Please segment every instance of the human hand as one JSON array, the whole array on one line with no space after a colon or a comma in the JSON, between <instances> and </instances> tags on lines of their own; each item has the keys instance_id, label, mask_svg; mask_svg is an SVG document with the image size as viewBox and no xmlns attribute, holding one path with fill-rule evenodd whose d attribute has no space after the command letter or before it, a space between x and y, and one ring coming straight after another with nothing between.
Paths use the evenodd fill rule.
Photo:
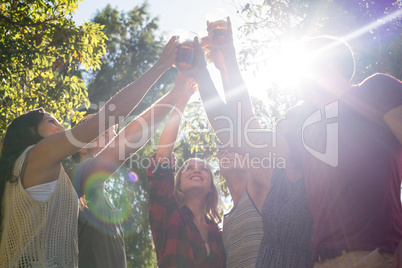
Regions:
<instances>
[{"instance_id":1,"label":"human hand","mask_svg":"<svg viewBox=\"0 0 402 268\"><path fill-rule=\"evenodd\" d=\"M176 82L175 86L173 90L175 93L177 97L177 101L176 105L179 109L183 110L187 103L190 98L198 88L198 84L195 82L193 78L190 78L186 76L179 70L177 75Z\"/></svg>"},{"instance_id":2,"label":"human hand","mask_svg":"<svg viewBox=\"0 0 402 268\"><path fill-rule=\"evenodd\" d=\"M167 68L170 68L175 62L176 56L177 58L178 48L178 38L177 36L173 36L168 42L165 46L160 57L158 61L158 63Z\"/></svg>"},{"instance_id":3,"label":"human hand","mask_svg":"<svg viewBox=\"0 0 402 268\"><path fill-rule=\"evenodd\" d=\"M216 68L221 71L225 71L226 70L226 66L224 54L221 49L216 49L215 47L211 47L210 52L209 58L212 60Z\"/></svg>"},{"instance_id":4,"label":"human hand","mask_svg":"<svg viewBox=\"0 0 402 268\"><path fill-rule=\"evenodd\" d=\"M173 90L178 92L179 99L180 98L187 95L188 99L198 88L198 84L195 82L193 78L188 77L184 75L182 71L178 70L175 85Z\"/></svg>"},{"instance_id":5,"label":"human hand","mask_svg":"<svg viewBox=\"0 0 402 268\"><path fill-rule=\"evenodd\" d=\"M231 22L229 17L227 17L226 22L226 24L224 21L212 22L207 21L207 25L208 37L209 35L211 41L211 45L217 49L224 49L230 46L233 46L233 38L232 27ZM217 29L216 23L220 23L225 25L220 27L224 27L227 29ZM219 35L215 32L216 30L223 31L225 32L220 34Z\"/></svg>"},{"instance_id":6,"label":"human hand","mask_svg":"<svg viewBox=\"0 0 402 268\"><path fill-rule=\"evenodd\" d=\"M183 87L183 91L184 91L182 95L181 100L182 101L186 103L187 103L190 98L198 89L198 84L191 78L187 80L184 89Z\"/></svg>"},{"instance_id":7,"label":"human hand","mask_svg":"<svg viewBox=\"0 0 402 268\"><path fill-rule=\"evenodd\" d=\"M216 68L222 72L227 69L227 65L233 63L237 63L235 50L233 42L232 28L230 19L231 18L227 17L226 24L227 29L226 30L225 39L223 44L222 41L218 44L216 44L212 41L214 37L214 29L213 23L207 21L208 36L210 41L209 45L209 49L210 53L209 57L214 63Z\"/></svg>"},{"instance_id":8,"label":"human hand","mask_svg":"<svg viewBox=\"0 0 402 268\"><path fill-rule=\"evenodd\" d=\"M181 73L190 78L193 78L196 82L204 72L208 72L206 67L206 63L203 49L202 49L197 36L194 39L194 43L193 48L194 46L194 52L193 50L194 56L192 66L187 70L181 70Z\"/></svg>"}]
</instances>

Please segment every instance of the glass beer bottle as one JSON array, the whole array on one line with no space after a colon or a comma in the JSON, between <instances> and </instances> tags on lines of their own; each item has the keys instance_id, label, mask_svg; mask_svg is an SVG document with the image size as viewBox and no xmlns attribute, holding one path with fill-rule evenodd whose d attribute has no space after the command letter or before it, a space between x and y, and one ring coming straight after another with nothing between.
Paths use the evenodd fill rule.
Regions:
<instances>
[{"instance_id":1,"label":"glass beer bottle","mask_svg":"<svg viewBox=\"0 0 402 268\"><path fill-rule=\"evenodd\" d=\"M227 21L223 20L213 22L209 23L208 27L208 31L211 36L212 45L221 46L225 45L227 42Z\"/></svg>"},{"instance_id":2,"label":"glass beer bottle","mask_svg":"<svg viewBox=\"0 0 402 268\"><path fill-rule=\"evenodd\" d=\"M181 30L178 34L178 41L179 41L177 57L176 58L175 65L178 69L185 70L186 70L190 69L193 63L194 59L194 38L199 36L195 33L190 31Z\"/></svg>"},{"instance_id":3,"label":"glass beer bottle","mask_svg":"<svg viewBox=\"0 0 402 268\"><path fill-rule=\"evenodd\" d=\"M176 60L176 64L175 64L179 69L183 70L187 70L191 68L194 58L194 42L189 40L187 40L182 43L179 44L177 57Z\"/></svg>"}]
</instances>

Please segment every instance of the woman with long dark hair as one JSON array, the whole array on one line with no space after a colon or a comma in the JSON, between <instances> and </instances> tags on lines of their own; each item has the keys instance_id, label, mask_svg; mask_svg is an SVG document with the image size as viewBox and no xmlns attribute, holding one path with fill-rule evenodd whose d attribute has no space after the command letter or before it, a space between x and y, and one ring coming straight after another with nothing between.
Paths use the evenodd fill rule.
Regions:
<instances>
[{"instance_id":1,"label":"woman with long dark hair","mask_svg":"<svg viewBox=\"0 0 402 268\"><path fill-rule=\"evenodd\" d=\"M66 130L59 123L55 117L41 108L29 112L13 120L7 129L2 145L0 161L1 230L0 245L0 264L5 267L78 267L77 231L78 209L78 202L77 195L70 181L61 164L64 159L76 152L117 122L119 117L126 117L140 101L148 90L163 73L170 68L173 63L177 49L177 40L173 37L166 46L159 61L152 67L139 79L125 88L108 101L104 107L95 115L81 124L71 129Z\"/></svg>"}]
</instances>

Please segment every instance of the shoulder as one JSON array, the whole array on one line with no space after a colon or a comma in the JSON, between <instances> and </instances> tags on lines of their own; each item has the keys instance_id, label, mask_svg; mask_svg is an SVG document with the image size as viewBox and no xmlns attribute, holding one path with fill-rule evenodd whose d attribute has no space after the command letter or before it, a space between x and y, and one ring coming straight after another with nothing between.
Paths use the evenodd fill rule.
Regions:
<instances>
[{"instance_id":1,"label":"shoulder","mask_svg":"<svg viewBox=\"0 0 402 268\"><path fill-rule=\"evenodd\" d=\"M91 163L92 158L89 158L82 162L78 163L71 168L67 171L67 175L73 180L83 179L81 178L85 176L85 170L88 164Z\"/></svg>"},{"instance_id":2,"label":"shoulder","mask_svg":"<svg viewBox=\"0 0 402 268\"><path fill-rule=\"evenodd\" d=\"M82 162L77 164L69 170L68 170L67 174L69 177L74 188L77 192L80 197L84 194L84 186L86 189L87 193L91 192L91 195L94 190L99 190L103 191L103 184L104 180L112 175L112 172L108 171L107 165L100 165L97 161L92 158L89 158ZM87 183L89 179L91 179L90 183ZM97 176L91 176L95 174Z\"/></svg>"},{"instance_id":3,"label":"shoulder","mask_svg":"<svg viewBox=\"0 0 402 268\"><path fill-rule=\"evenodd\" d=\"M377 73L367 78L359 84L353 87L349 99L350 101L355 103L364 102L372 107L381 114L384 114L391 109L402 104L402 82L399 80L387 74Z\"/></svg>"},{"instance_id":4,"label":"shoulder","mask_svg":"<svg viewBox=\"0 0 402 268\"><path fill-rule=\"evenodd\" d=\"M278 132L286 133L287 132L291 130L297 123L304 113L306 113L306 108L305 104L301 103L292 107L286 111L284 116L283 116L278 119L276 128Z\"/></svg>"},{"instance_id":5,"label":"shoulder","mask_svg":"<svg viewBox=\"0 0 402 268\"><path fill-rule=\"evenodd\" d=\"M18 157L14 163L13 172L13 176L19 177L17 176L19 176L23 166L24 162L26 162L26 157L29 152L35 145L31 145L24 149L24 150Z\"/></svg>"},{"instance_id":6,"label":"shoulder","mask_svg":"<svg viewBox=\"0 0 402 268\"><path fill-rule=\"evenodd\" d=\"M362 94L368 94L368 92L376 98L377 94L385 97L390 95L397 94L402 94L402 82L394 77L387 74L380 73L376 73L362 81L362 82L355 86L355 90L361 90Z\"/></svg>"},{"instance_id":7,"label":"shoulder","mask_svg":"<svg viewBox=\"0 0 402 268\"><path fill-rule=\"evenodd\" d=\"M87 160L84 161L79 163L77 163L69 169L67 170L67 174L71 177L75 175L76 175L77 171L79 171L82 167L83 165Z\"/></svg>"},{"instance_id":8,"label":"shoulder","mask_svg":"<svg viewBox=\"0 0 402 268\"><path fill-rule=\"evenodd\" d=\"M271 189L278 187L282 184L287 182L286 171L286 169L282 168L275 168L273 172L273 173L270 186L271 186Z\"/></svg>"},{"instance_id":9,"label":"shoulder","mask_svg":"<svg viewBox=\"0 0 402 268\"><path fill-rule=\"evenodd\" d=\"M305 109L305 104L303 102L299 102L299 103L294 106L293 106L286 111L286 114L289 115L297 115L295 114L299 113Z\"/></svg>"},{"instance_id":10,"label":"shoulder","mask_svg":"<svg viewBox=\"0 0 402 268\"><path fill-rule=\"evenodd\" d=\"M358 85L361 86L377 86L396 85L401 85L401 81L390 75L382 73L377 73L370 76L364 80Z\"/></svg>"},{"instance_id":11,"label":"shoulder","mask_svg":"<svg viewBox=\"0 0 402 268\"><path fill-rule=\"evenodd\" d=\"M286 111L285 116L288 119L294 119L300 117L300 115L304 113L306 109L306 105L302 102L290 108Z\"/></svg>"},{"instance_id":12,"label":"shoulder","mask_svg":"<svg viewBox=\"0 0 402 268\"><path fill-rule=\"evenodd\" d=\"M36 145L34 144L35 145L31 145L25 148L19 156L18 155L17 161L20 160L24 160L24 158L25 158L28 153L29 155L30 150Z\"/></svg>"}]
</instances>

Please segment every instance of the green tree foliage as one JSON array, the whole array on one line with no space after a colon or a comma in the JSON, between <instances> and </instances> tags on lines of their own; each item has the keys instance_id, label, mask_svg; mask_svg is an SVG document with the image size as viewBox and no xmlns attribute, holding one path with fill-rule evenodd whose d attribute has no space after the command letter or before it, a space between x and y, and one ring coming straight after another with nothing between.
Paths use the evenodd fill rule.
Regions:
<instances>
[{"instance_id":1,"label":"green tree foliage","mask_svg":"<svg viewBox=\"0 0 402 268\"><path fill-rule=\"evenodd\" d=\"M305 35L329 34L341 36L347 35L389 13L396 8L386 1L366 1L324 0L261 0L259 3L244 5L240 11L247 21L242 27L243 34L242 39L246 48L239 52L243 66L254 67L255 59L260 57L261 48L276 48L279 42L291 36L296 38ZM104 32L108 36L107 52L102 59L102 66L100 70L89 74L90 78L89 91L92 102L104 101L123 87L137 78L154 63L160 53L162 46L161 42L155 38L154 32L157 28L157 19L149 17L146 4L124 13L108 6L96 15L94 21L105 25ZM148 157L155 152L159 134L159 130L155 138L140 151L125 163L118 173L118 177L108 183L107 190L116 206L122 209L122 221L125 228L126 249L129 267L155 267L155 260L147 216L149 207L148 198L149 185L145 179L145 169ZM209 159L217 175L219 175L216 154L218 141L209 124L200 101L195 101L187 107L175 150L179 166L185 159L196 156ZM379 59L384 59L388 55L399 55L397 30L400 26L396 21L375 28L351 40L355 50L358 44L370 44L379 49L371 53L358 50L360 69L358 77L377 71L383 71ZM265 102L259 99L252 99L255 111L260 118L262 126L272 129L277 119L291 106L297 101L289 92L289 88L282 88L278 83L266 88L269 101ZM172 74L168 74L162 81L153 88L135 112L137 114L161 96L172 81ZM217 180L224 196L228 194L224 179L219 176ZM393 42L377 42L379 37L386 33L392 36ZM128 171L136 172L137 177L136 183L129 179ZM392 71L399 70L393 62L388 68ZM367 41L354 42L358 39Z\"/></svg>"},{"instance_id":2,"label":"green tree foliage","mask_svg":"<svg viewBox=\"0 0 402 268\"><path fill-rule=\"evenodd\" d=\"M4 134L7 125L16 117L27 111L41 106L60 119L70 112L74 106L84 103L88 104L86 88L80 74L79 68L82 64L87 69L96 69L100 67L100 57L105 51L105 35L101 32L102 26L95 23L86 23L82 26L77 27L70 16L78 6L78 0L5 0L0 5L0 79L1 83L0 92L0 135ZM70 114L75 118L75 114Z\"/></svg>"},{"instance_id":3,"label":"green tree foliage","mask_svg":"<svg viewBox=\"0 0 402 268\"><path fill-rule=\"evenodd\" d=\"M376 72L385 72L402 79L402 52L400 48L402 44L401 25L401 19L384 20L390 15L402 8L394 0L365 0L361 1L339 0L259 0L240 5L238 12L245 22L240 28L242 48L239 52L239 60L244 70L252 70L257 73L263 71L263 66L276 54L281 43L291 39L295 40L304 36L331 35L345 37L355 51L357 63L357 70L354 81L359 82L364 78ZM292 93L292 88L274 80L272 84L267 83L258 85L259 90L266 90L266 98L262 99L252 98L255 113L259 117L262 128L274 129L277 121L292 106L298 101ZM216 161L214 150L216 138L211 131L200 103L193 103L189 110L183 130L185 133L182 139L190 146L190 153L201 152L212 153L212 160Z\"/></svg>"},{"instance_id":4,"label":"green tree foliage","mask_svg":"<svg viewBox=\"0 0 402 268\"><path fill-rule=\"evenodd\" d=\"M101 69L93 72L89 73L89 95L91 102L105 101L121 89L137 79L156 62L160 55L164 44L161 38L157 38L155 33L158 28L158 19L150 16L147 10L149 5L144 4L136 7L129 11L119 13L118 10L108 5L94 17L93 21L101 24L106 27L102 30L108 38L106 42L107 48L107 53L101 58L102 64ZM171 83L173 78L172 72L169 72L163 76L153 88L143 102L141 103L136 111L142 110L155 100L155 97L161 97L166 90L165 86Z\"/></svg>"},{"instance_id":5,"label":"green tree foliage","mask_svg":"<svg viewBox=\"0 0 402 268\"><path fill-rule=\"evenodd\" d=\"M280 46L306 36L329 35L343 37L351 46L354 52L357 65L356 72L353 82L360 82L365 78L377 72L384 72L392 75L400 79L402 78L402 52L400 48L402 44L401 25L401 6L398 1L390 0L365 0L361 1L339 0L258 0L239 6L238 12L245 22L240 28L243 49L239 53L239 59L245 69L250 69L261 73L262 66L266 65L278 51ZM285 110L294 105L297 100L292 94L292 88L276 80L272 73L266 74L274 79L274 84L261 85L261 89L267 91L267 99L263 102L256 102L256 112L268 122L267 127L272 127ZM399 16L392 15L399 11Z\"/></svg>"},{"instance_id":6,"label":"green tree foliage","mask_svg":"<svg viewBox=\"0 0 402 268\"><path fill-rule=\"evenodd\" d=\"M247 22L241 27L247 44L242 52L243 63L248 63L261 52L262 48L275 48L279 42L289 38L299 38L303 36L330 35L344 37L351 45L356 54L358 66L355 80L358 81L376 72L385 72L402 79L402 68L400 64L402 57L402 53L400 49L402 42L401 30L402 26L400 16L395 16L390 20L391 15L402 9L399 1L389 0L365 0L361 1L339 0L262 0L244 5L239 11Z\"/></svg>"},{"instance_id":7,"label":"green tree foliage","mask_svg":"<svg viewBox=\"0 0 402 268\"><path fill-rule=\"evenodd\" d=\"M146 72L158 59L162 51L164 44L161 38L157 36L158 24L158 19L149 15L147 3L124 12L120 12L109 5L96 13L92 21L104 26L103 31L108 39L106 43L107 49L101 60L102 64L99 70L87 72L89 96L91 103L96 105L105 101ZM149 184L146 179L145 169L149 158L156 150L157 139L153 139L133 156L116 172L116 176L108 181L106 189L115 206L121 210L121 222L123 223L128 267L139 268L156 267L156 259L152 243L152 238L148 219L149 201L148 196ZM162 76L148 93L126 121L135 117L157 100L173 86L175 71L174 69ZM133 173L137 179L133 181Z\"/></svg>"},{"instance_id":8,"label":"green tree foliage","mask_svg":"<svg viewBox=\"0 0 402 268\"><path fill-rule=\"evenodd\" d=\"M145 268L156 267L156 257L153 248L149 222L148 218L149 202L148 194L149 188L149 184L146 179L146 167L149 157L153 152L152 146L145 146L142 150L137 153L122 166L116 174L116 177L108 181L106 189L116 207L121 210L121 220L124 231L124 236L127 259L127 267L132 268Z\"/></svg>"}]
</instances>

